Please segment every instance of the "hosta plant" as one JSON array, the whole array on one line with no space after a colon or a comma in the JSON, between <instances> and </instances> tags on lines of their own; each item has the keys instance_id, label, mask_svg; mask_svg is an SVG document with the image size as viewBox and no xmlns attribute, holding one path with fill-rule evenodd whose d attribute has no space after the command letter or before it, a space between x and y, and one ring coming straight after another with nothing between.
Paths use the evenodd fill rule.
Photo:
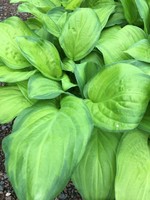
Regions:
<instances>
[{"instance_id":1,"label":"hosta plant","mask_svg":"<svg viewBox=\"0 0 150 200\"><path fill-rule=\"evenodd\" d=\"M150 30L150 2L146 0L94 0L11 0L11 3L20 3L17 11L31 13L31 17L24 21L17 17L12 17L0 22L0 81L6 84L0 88L0 124L14 120L11 134L4 139L2 144L5 155L5 163L7 174L19 200L53 200L64 188L71 179L84 200L148 200L150 196L150 156L149 152L150 146L150 108L149 104L150 96L150 40L149 36Z\"/></svg>"}]
</instances>

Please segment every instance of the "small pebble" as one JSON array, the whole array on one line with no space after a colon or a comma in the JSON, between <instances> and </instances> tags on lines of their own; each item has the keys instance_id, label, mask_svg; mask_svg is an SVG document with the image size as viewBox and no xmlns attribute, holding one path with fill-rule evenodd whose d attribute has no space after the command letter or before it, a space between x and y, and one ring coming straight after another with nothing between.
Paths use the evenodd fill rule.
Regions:
<instances>
[{"instance_id":1,"label":"small pebble","mask_svg":"<svg viewBox=\"0 0 150 200\"><path fill-rule=\"evenodd\" d=\"M4 195L7 197L9 197L11 194L12 193L8 192Z\"/></svg>"}]
</instances>

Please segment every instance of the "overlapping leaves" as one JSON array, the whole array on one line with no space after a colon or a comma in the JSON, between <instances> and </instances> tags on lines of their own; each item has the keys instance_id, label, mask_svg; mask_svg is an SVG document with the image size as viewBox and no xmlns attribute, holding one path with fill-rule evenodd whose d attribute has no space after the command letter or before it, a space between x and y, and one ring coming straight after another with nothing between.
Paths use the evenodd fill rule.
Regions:
<instances>
[{"instance_id":1,"label":"overlapping leaves","mask_svg":"<svg viewBox=\"0 0 150 200\"><path fill-rule=\"evenodd\" d=\"M13 133L4 140L3 144L3 148L6 155L6 159L7 173L9 174L11 182L19 199L38 199L36 200L54 199L66 185L69 180L74 169L82 157L90 137L93 125L92 121L88 113L87 109L82 100L75 97L66 97L61 102L59 107L56 102L45 102L34 106L26 110L17 118L13 129ZM10 156L9 152L13 152Z\"/></svg>"},{"instance_id":2,"label":"overlapping leaves","mask_svg":"<svg viewBox=\"0 0 150 200\"><path fill-rule=\"evenodd\" d=\"M150 70L149 41L150 25L149 21L150 7L149 1L143 0L120 1L108 0L72 0L31 0L11 0L12 3L20 3L19 12L30 12L33 16L25 22L17 17L11 17L0 23L0 81L5 82L5 86L0 88L0 123L6 123L16 118L13 127L13 133L4 139L3 148L6 158L6 165L7 173L17 195L20 200L52 200L61 192L71 178L84 200L103 200L107 199L126 200L146 200L150 197L149 178L149 144L150 122Z\"/></svg>"}]
</instances>

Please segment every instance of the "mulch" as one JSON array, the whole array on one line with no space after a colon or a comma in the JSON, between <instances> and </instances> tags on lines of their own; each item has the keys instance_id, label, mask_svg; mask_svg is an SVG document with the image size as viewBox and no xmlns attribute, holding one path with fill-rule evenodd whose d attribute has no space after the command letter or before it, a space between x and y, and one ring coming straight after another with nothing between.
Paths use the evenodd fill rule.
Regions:
<instances>
[{"instance_id":1,"label":"mulch","mask_svg":"<svg viewBox=\"0 0 150 200\"><path fill-rule=\"evenodd\" d=\"M12 125L12 123L7 123L9 124L5 124L1 125L0 123L0 200L18 200L8 179L7 175L5 171L4 162L5 161L4 156L2 149L2 141L4 137L11 133ZM25 20L29 15L26 13L23 14L17 13L17 4L10 4L9 1L5 0L0 0L0 21L1 21L11 16L13 16L15 15L20 17ZM67 186L64 190L55 200L82 200L81 196L80 195L75 188L71 181L70 181ZM0 87L2 87L4 83L0 83Z\"/></svg>"}]
</instances>

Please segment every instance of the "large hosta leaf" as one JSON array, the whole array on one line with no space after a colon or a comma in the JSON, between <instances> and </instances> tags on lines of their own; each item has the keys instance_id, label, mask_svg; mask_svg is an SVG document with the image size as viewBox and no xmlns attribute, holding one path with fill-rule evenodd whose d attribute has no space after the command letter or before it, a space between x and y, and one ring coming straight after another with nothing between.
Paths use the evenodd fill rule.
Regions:
<instances>
[{"instance_id":1,"label":"large hosta leaf","mask_svg":"<svg viewBox=\"0 0 150 200\"><path fill-rule=\"evenodd\" d=\"M150 155L149 151L150 149L149 138L149 134L146 134L146 133L139 130L134 130L127 133L125 133L123 138L119 146L119 148L117 156L117 173L115 181L115 190L116 200L128 200L126 199L135 200L148 200L150 196Z\"/></svg>"},{"instance_id":2,"label":"large hosta leaf","mask_svg":"<svg viewBox=\"0 0 150 200\"><path fill-rule=\"evenodd\" d=\"M96 14L92 9L88 8L79 8L74 11L69 18L65 25L59 38L60 44L68 58L72 59L75 61L79 60L86 56L89 52L90 53L96 44L99 38L101 30L101 26L98 18Z\"/></svg>"},{"instance_id":3,"label":"large hosta leaf","mask_svg":"<svg viewBox=\"0 0 150 200\"><path fill-rule=\"evenodd\" d=\"M67 9L73 10L78 7L80 6L80 4L84 1L82 0L61 0L62 5Z\"/></svg>"},{"instance_id":4,"label":"large hosta leaf","mask_svg":"<svg viewBox=\"0 0 150 200\"><path fill-rule=\"evenodd\" d=\"M110 37L105 37L106 34L105 34L101 36L99 41L97 47L102 53L104 57L105 64L110 64L114 62L117 62L122 60L126 60L131 58L129 55L124 52L126 50L141 39L145 39L146 35L144 31L138 27L130 25L126 25L121 29L113 33L112 33ZM105 31L109 33L109 29Z\"/></svg>"},{"instance_id":5,"label":"large hosta leaf","mask_svg":"<svg viewBox=\"0 0 150 200\"><path fill-rule=\"evenodd\" d=\"M150 27L149 29L150 25L149 21L150 15L150 11L149 6L147 0L141 0L143 1L137 0L135 0L136 5L140 16L143 21L144 27L145 32L149 33Z\"/></svg>"},{"instance_id":6,"label":"large hosta leaf","mask_svg":"<svg viewBox=\"0 0 150 200\"><path fill-rule=\"evenodd\" d=\"M49 10L55 7L59 7L61 4L59 0L43 0L45 1L41 0L36 1L38 0L10 0L11 3L16 3L25 2L30 3L34 5L34 7L37 7L45 10Z\"/></svg>"},{"instance_id":7,"label":"large hosta leaf","mask_svg":"<svg viewBox=\"0 0 150 200\"><path fill-rule=\"evenodd\" d=\"M96 12L96 13L100 21L102 28L104 28L110 16L115 10L115 5L114 5L110 3L111 4L105 5L105 4L101 7L93 10Z\"/></svg>"},{"instance_id":8,"label":"large hosta leaf","mask_svg":"<svg viewBox=\"0 0 150 200\"><path fill-rule=\"evenodd\" d=\"M79 87L82 95L83 95L83 90L85 85L93 76L97 74L102 67L103 65L101 57L95 52L91 52L90 54L83 59L82 60L80 64L76 64L74 71L75 76Z\"/></svg>"},{"instance_id":9,"label":"large hosta leaf","mask_svg":"<svg viewBox=\"0 0 150 200\"><path fill-rule=\"evenodd\" d=\"M4 139L3 146L6 158L6 167L9 178L19 199L24 200L52 200L57 196L66 185L69 180L74 169L82 157L91 134L93 126L87 109L82 100L72 96L63 98L60 104L55 104L52 102L46 101L41 104L38 104L23 112L16 120L13 129L13 133Z\"/></svg>"},{"instance_id":10,"label":"large hosta leaf","mask_svg":"<svg viewBox=\"0 0 150 200\"><path fill-rule=\"evenodd\" d=\"M11 69L6 66L0 66L0 82L5 82L9 83L10 81L10 83L22 81L26 80L36 72L36 70L28 70L30 71L24 70L15 70Z\"/></svg>"},{"instance_id":11,"label":"large hosta leaf","mask_svg":"<svg viewBox=\"0 0 150 200\"><path fill-rule=\"evenodd\" d=\"M72 178L73 182L78 190L82 196L84 200L102 200L106 199L113 200L114 198L114 185L116 169L116 151L120 137L120 135L108 133L109 132L103 132L99 129L95 128L92 134L92 136L84 154L82 158L74 172Z\"/></svg>"},{"instance_id":12,"label":"large hosta leaf","mask_svg":"<svg viewBox=\"0 0 150 200\"><path fill-rule=\"evenodd\" d=\"M30 36L35 34L27 27L27 25L22 20L17 17L12 17L4 21L4 23L1 22L0 25L0 56L2 60L5 64L11 68L18 69L28 67L31 65L24 57L19 50L16 41L16 37L19 36Z\"/></svg>"},{"instance_id":13,"label":"large hosta leaf","mask_svg":"<svg viewBox=\"0 0 150 200\"><path fill-rule=\"evenodd\" d=\"M17 86L6 86L4 87L0 87L0 123L6 123L12 121L20 112L26 108L31 106L32 104L28 99L24 97L24 96Z\"/></svg>"},{"instance_id":14,"label":"large hosta leaf","mask_svg":"<svg viewBox=\"0 0 150 200\"><path fill-rule=\"evenodd\" d=\"M95 124L99 127L108 130L113 131L111 130L118 131L127 130L135 128L141 120L146 110L150 97L150 78L146 74L136 67L132 65L123 63L119 63L110 66L100 71L87 85L85 89L85 94L89 100L85 100L93 117Z\"/></svg>"},{"instance_id":15,"label":"large hosta leaf","mask_svg":"<svg viewBox=\"0 0 150 200\"><path fill-rule=\"evenodd\" d=\"M99 8L105 5L108 6L106 5L114 4L114 0L93 0L95 1L91 0L85 0L87 1L83 1L82 6L84 7Z\"/></svg>"},{"instance_id":16,"label":"large hosta leaf","mask_svg":"<svg viewBox=\"0 0 150 200\"><path fill-rule=\"evenodd\" d=\"M64 92L61 86L61 83L54 80L49 80L51 79L46 78L39 74L37 74L33 76L29 79L28 88L28 93L30 98L41 99L52 99L58 96Z\"/></svg>"},{"instance_id":17,"label":"large hosta leaf","mask_svg":"<svg viewBox=\"0 0 150 200\"><path fill-rule=\"evenodd\" d=\"M61 61L60 58L59 54L56 48L51 42L37 38L31 37L18 37L17 40L19 46L22 52L22 53L32 65L38 69L45 77L55 79L59 79L62 75Z\"/></svg>"},{"instance_id":18,"label":"large hosta leaf","mask_svg":"<svg viewBox=\"0 0 150 200\"><path fill-rule=\"evenodd\" d=\"M141 129L145 131L150 133L150 104L149 104L146 111L144 116L139 125L139 129Z\"/></svg>"},{"instance_id":19,"label":"large hosta leaf","mask_svg":"<svg viewBox=\"0 0 150 200\"><path fill-rule=\"evenodd\" d=\"M137 60L138 60L150 63L150 53L149 51L150 47L150 43L148 39L144 39L142 40L141 40L133 45L128 49L125 52L129 54L131 56Z\"/></svg>"},{"instance_id":20,"label":"large hosta leaf","mask_svg":"<svg viewBox=\"0 0 150 200\"><path fill-rule=\"evenodd\" d=\"M59 37L63 27L67 19L67 12L61 7L57 7L59 8L55 8L51 10L45 15L44 15L43 19L44 17L44 22L47 30L52 34L57 37Z\"/></svg>"},{"instance_id":21,"label":"large hosta leaf","mask_svg":"<svg viewBox=\"0 0 150 200\"><path fill-rule=\"evenodd\" d=\"M121 26L125 24L126 24L126 20L124 14L122 4L120 2L116 2L115 12L111 15L106 26L107 27L117 25L117 24Z\"/></svg>"},{"instance_id":22,"label":"large hosta leaf","mask_svg":"<svg viewBox=\"0 0 150 200\"><path fill-rule=\"evenodd\" d=\"M136 24L139 18L139 15L138 10L136 6L136 1L134 0L129 0L131 1L127 0L121 0L122 5L124 10L124 14L126 18L126 20L127 20L129 24Z\"/></svg>"}]
</instances>

